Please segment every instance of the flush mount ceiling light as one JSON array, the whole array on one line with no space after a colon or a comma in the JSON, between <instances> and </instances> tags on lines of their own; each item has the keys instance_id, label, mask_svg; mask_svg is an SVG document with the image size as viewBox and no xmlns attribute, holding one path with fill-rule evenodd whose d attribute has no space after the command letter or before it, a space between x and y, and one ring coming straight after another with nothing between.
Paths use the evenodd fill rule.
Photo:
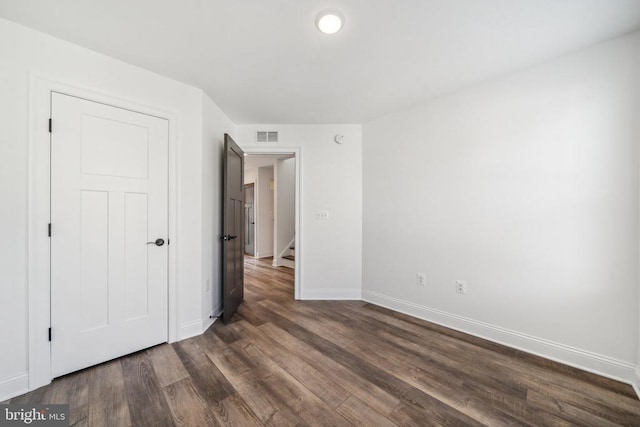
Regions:
<instances>
[{"instance_id":1,"label":"flush mount ceiling light","mask_svg":"<svg viewBox=\"0 0 640 427\"><path fill-rule=\"evenodd\" d=\"M344 18L342 14L337 10L333 9L328 9L330 10L325 10L319 13L316 18L316 26L322 33L327 34L333 34L338 32L342 27L344 22Z\"/></svg>"}]
</instances>

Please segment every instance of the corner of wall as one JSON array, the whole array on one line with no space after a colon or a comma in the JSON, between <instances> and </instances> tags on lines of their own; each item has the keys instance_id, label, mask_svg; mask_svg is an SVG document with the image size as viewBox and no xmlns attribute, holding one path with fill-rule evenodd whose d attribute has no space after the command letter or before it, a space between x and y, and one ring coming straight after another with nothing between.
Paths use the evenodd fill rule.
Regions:
<instances>
[{"instance_id":1,"label":"corner of wall","mask_svg":"<svg viewBox=\"0 0 640 427\"><path fill-rule=\"evenodd\" d=\"M640 366L637 366L634 371L634 376L632 381L630 382L639 399L640 399Z\"/></svg>"}]
</instances>

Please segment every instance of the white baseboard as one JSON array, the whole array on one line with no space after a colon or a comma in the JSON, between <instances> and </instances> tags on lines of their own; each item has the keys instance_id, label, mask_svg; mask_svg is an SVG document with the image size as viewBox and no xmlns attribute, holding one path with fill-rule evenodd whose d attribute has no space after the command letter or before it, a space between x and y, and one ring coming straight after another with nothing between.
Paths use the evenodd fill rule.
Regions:
<instances>
[{"instance_id":1,"label":"white baseboard","mask_svg":"<svg viewBox=\"0 0 640 427\"><path fill-rule=\"evenodd\" d=\"M303 290L300 300L361 300L362 297L360 289L327 288L329 289L325 289Z\"/></svg>"},{"instance_id":2,"label":"white baseboard","mask_svg":"<svg viewBox=\"0 0 640 427\"><path fill-rule=\"evenodd\" d=\"M292 268L290 269L295 269L295 262L290 260L285 259L281 259L279 262L279 265L283 267Z\"/></svg>"},{"instance_id":3,"label":"white baseboard","mask_svg":"<svg viewBox=\"0 0 640 427\"><path fill-rule=\"evenodd\" d=\"M634 380L631 384L634 389L634 390L639 398L640 400L640 367L636 367L635 372Z\"/></svg>"},{"instance_id":4,"label":"white baseboard","mask_svg":"<svg viewBox=\"0 0 640 427\"><path fill-rule=\"evenodd\" d=\"M212 313L214 312L212 312L203 320L202 325L202 327L200 333L201 334L205 332L217 319L217 316Z\"/></svg>"},{"instance_id":5,"label":"white baseboard","mask_svg":"<svg viewBox=\"0 0 640 427\"><path fill-rule=\"evenodd\" d=\"M182 323L179 328L178 341L193 337L202 334L203 321L199 319L193 321Z\"/></svg>"},{"instance_id":6,"label":"white baseboard","mask_svg":"<svg viewBox=\"0 0 640 427\"><path fill-rule=\"evenodd\" d=\"M222 312L222 307L220 306L214 310L207 314L205 318L201 320L197 320L184 323L180 325L179 332L179 337L178 341L200 335L203 333L215 322Z\"/></svg>"},{"instance_id":7,"label":"white baseboard","mask_svg":"<svg viewBox=\"0 0 640 427\"><path fill-rule=\"evenodd\" d=\"M0 402L4 401L28 392L29 390L29 375L27 371L0 379Z\"/></svg>"},{"instance_id":8,"label":"white baseboard","mask_svg":"<svg viewBox=\"0 0 640 427\"><path fill-rule=\"evenodd\" d=\"M256 258L263 258L272 257L273 255L273 251L268 251L264 252L256 252L255 257Z\"/></svg>"},{"instance_id":9,"label":"white baseboard","mask_svg":"<svg viewBox=\"0 0 640 427\"><path fill-rule=\"evenodd\" d=\"M208 320L203 326L201 333L204 333L214 323L218 320L222 313L222 305L220 305L209 314L208 319Z\"/></svg>"},{"instance_id":10,"label":"white baseboard","mask_svg":"<svg viewBox=\"0 0 640 427\"><path fill-rule=\"evenodd\" d=\"M568 365L632 385L640 397L640 371L637 370L636 365L609 357L529 335L505 328L417 304L370 291L363 291L362 300L466 333Z\"/></svg>"},{"instance_id":11,"label":"white baseboard","mask_svg":"<svg viewBox=\"0 0 640 427\"><path fill-rule=\"evenodd\" d=\"M213 315L215 319L219 318L223 311L223 308L221 303L213 312Z\"/></svg>"},{"instance_id":12,"label":"white baseboard","mask_svg":"<svg viewBox=\"0 0 640 427\"><path fill-rule=\"evenodd\" d=\"M281 258L276 258L274 257L272 264L273 267L285 267L293 269L295 268L295 262L293 261Z\"/></svg>"}]
</instances>

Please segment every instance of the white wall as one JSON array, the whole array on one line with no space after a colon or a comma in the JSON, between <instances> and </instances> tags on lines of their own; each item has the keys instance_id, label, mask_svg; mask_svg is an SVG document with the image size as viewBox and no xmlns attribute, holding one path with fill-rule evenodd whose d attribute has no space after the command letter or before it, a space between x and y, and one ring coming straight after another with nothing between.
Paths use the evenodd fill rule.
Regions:
<instances>
[{"instance_id":1,"label":"white wall","mask_svg":"<svg viewBox=\"0 0 640 427\"><path fill-rule=\"evenodd\" d=\"M222 167L222 162L224 147L224 133L235 136L234 125L226 115L207 95L203 93L203 130L202 165L202 242L201 313L202 323L198 332L203 331L212 321L209 316L218 316L222 309L221 251L221 209L222 197L221 193Z\"/></svg>"},{"instance_id":2,"label":"white wall","mask_svg":"<svg viewBox=\"0 0 640 427\"><path fill-rule=\"evenodd\" d=\"M63 83L143 106L170 112L177 118L176 126L178 183L178 210L177 239L170 244L177 252L177 282L179 306L177 316L179 339L201 326L203 212L210 208L203 205L203 176L211 167L202 159L203 105L202 91L4 20L0 19L0 198L2 205L0 212L0 233L5 241L0 250L0 349L0 398L25 391L28 374L27 248L28 232L28 176L29 94L30 73L40 74ZM210 119L208 113L203 126L209 130Z\"/></svg>"},{"instance_id":3,"label":"white wall","mask_svg":"<svg viewBox=\"0 0 640 427\"><path fill-rule=\"evenodd\" d=\"M639 50L638 33L454 93L415 108L364 124L363 293L365 299L627 381L638 360L638 286L639 186L638 182ZM455 294L453 285L458 278L468 282L468 295ZM427 284L423 288L416 285L416 272L426 272Z\"/></svg>"},{"instance_id":4,"label":"white wall","mask_svg":"<svg viewBox=\"0 0 640 427\"><path fill-rule=\"evenodd\" d=\"M244 184L256 183L257 181L258 172L257 168L253 168L249 169L245 169L244 172Z\"/></svg>"},{"instance_id":5,"label":"white wall","mask_svg":"<svg viewBox=\"0 0 640 427\"><path fill-rule=\"evenodd\" d=\"M302 200L301 224L303 244L296 248L296 258L300 257L301 270L302 299L341 298L359 298L361 290L362 258L362 142L360 125L269 125L267 129L279 131L279 142L274 144L255 144L255 132L265 128L259 125L239 125L236 129L238 137L236 141L244 148L266 148L270 147L299 148L302 152L297 164L302 170L300 193ZM326 221L316 220L316 212L320 209L330 210L330 219ZM344 134L344 145L338 145L332 140L336 134Z\"/></svg>"},{"instance_id":6,"label":"white wall","mask_svg":"<svg viewBox=\"0 0 640 427\"><path fill-rule=\"evenodd\" d=\"M640 398L640 281L638 284L639 305L638 312L638 342L636 364L635 373L635 377L633 383L636 393ZM637 71L638 79L640 81L640 68L639 66ZM639 253L640 255L640 234L638 237ZM638 123L640 123L640 114L637 114ZM639 272L640 270L640 257L638 260ZM639 166L640 164L640 158L639 160ZM639 197L640 200L640 194Z\"/></svg>"},{"instance_id":7,"label":"white wall","mask_svg":"<svg viewBox=\"0 0 640 427\"><path fill-rule=\"evenodd\" d=\"M262 167L258 168L258 176L256 188L255 208L256 232L256 258L273 256L274 228L274 191L271 187L270 183L274 181L274 169L272 165L268 167Z\"/></svg>"},{"instance_id":8,"label":"white wall","mask_svg":"<svg viewBox=\"0 0 640 427\"><path fill-rule=\"evenodd\" d=\"M295 236L295 158L281 159L276 161L274 167L275 192L274 193L275 202L274 217L274 237L273 241L274 265L282 265L281 254L288 255L288 249Z\"/></svg>"}]
</instances>

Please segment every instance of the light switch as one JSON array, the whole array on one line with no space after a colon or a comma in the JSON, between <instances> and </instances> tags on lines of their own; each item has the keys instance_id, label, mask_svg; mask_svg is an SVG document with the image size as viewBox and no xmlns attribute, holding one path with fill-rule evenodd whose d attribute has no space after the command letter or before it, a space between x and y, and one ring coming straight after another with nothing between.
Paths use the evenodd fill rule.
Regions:
<instances>
[{"instance_id":1,"label":"light switch","mask_svg":"<svg viewBox=\"0 0 640 427\"><path fill-rule=\"evenodd\" d=\"M327 210L317 210L316 215L316 219L319 220L328 220L329 218L329 211Z\"/></svg>"}]
</instances>

